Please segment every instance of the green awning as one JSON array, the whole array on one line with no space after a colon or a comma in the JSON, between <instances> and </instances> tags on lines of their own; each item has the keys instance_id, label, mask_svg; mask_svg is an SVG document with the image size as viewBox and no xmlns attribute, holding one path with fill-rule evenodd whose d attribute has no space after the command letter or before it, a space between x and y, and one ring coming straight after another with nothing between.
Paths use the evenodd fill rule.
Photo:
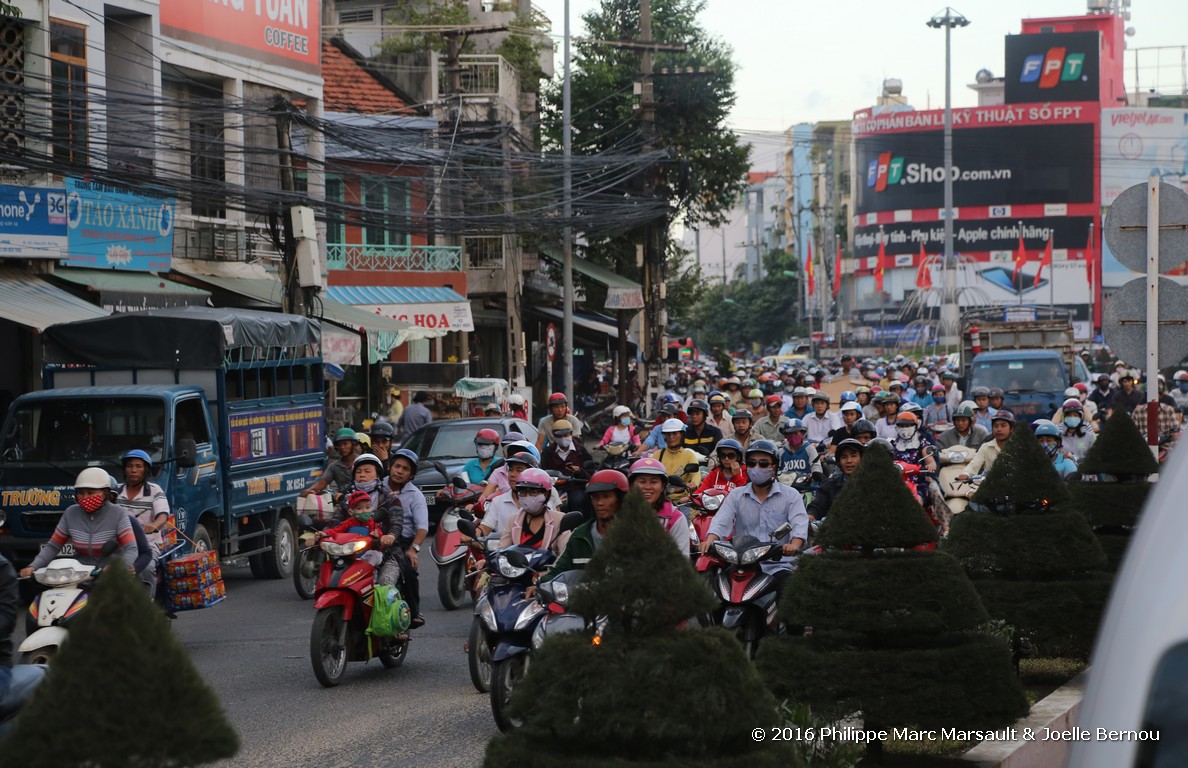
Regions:
<instances>
[{"instance_id":1,"label":"green awning","mask_svg":"<svg viewBox=\"0 0 1188 768\"><path fill-rule=\"evenodd\" d=\"M575 255L572 260L574 270L588 278L603 285L608 289L606 301L604 305L604 309L642 309L644 305L642 294L642 288L639 284L608 269ZM561 252L550 249L541 249L542 255L559 265L563 263L563 256Z\"/></svg>"},{"instance_id":2,"label":"green awning","mask_svg":"<svg viewBox=\"0 0 1188 768\"><path fill-rule=\"evenodd\" d=\"M107 309L118 312L169 308L196 305L206 305L210 296L209 292L196 287L182 284L151 273L126 271L68 268L58 268L52 274L53 278L84 287L89 291L99 293L99 303Z\"/></svg>"}]
</instances>

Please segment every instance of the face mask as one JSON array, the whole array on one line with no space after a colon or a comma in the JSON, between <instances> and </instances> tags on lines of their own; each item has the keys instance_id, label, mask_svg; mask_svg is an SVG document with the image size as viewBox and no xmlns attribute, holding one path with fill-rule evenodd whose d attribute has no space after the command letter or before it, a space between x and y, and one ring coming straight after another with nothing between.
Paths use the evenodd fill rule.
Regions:
<instances>
[{"instance_id":1,"label":"face mask","mask_svg":"<svg viewBox=\"0 0 1188 768\"><path fill-rule=\"evenodd\" d=\"M941 404L945 402L946 398L942 395L934 395L932 398L933 402L937 404Z\"/></svg>"},{"instance_id":2,"label":"face mask","mask_svg":"<svg viewBox=\"0 0 1188 768\"><path fill-rule=\"evenodd\" d=\"M87 513L92 514L96 513L103 505L106 498L102 495L96 495L78 499L78 503Z\"/></svg>"},{"instance_id":3,"label":"face mask","mask_svg":"<svg viewBox=\"0 0 1188 768\"><path fill-rule=\"evenodd\" d=\"M1188 392L1188 382L1180 382L1178 387L1181 392Z\"/></svg>"},{"instance_id":4,"label":"face mask","mask_svg":"<svg viewBox=\"0 0 1188 768\"><path fill-rule=\"evenodd\" d=\"M1109 387L1109 384L1104 382L1098 384L1098 389L1103 392L1108 391Z\"/></svg>"},{"instance_id":5,"label":"face mask","mask_svg":"<svg viewBox=\"0 0 1188 768\"><path fill-rule=\"evenodd\" d=\"M765 468L755 467L747 469L747 476L751 483L758 486L763 486L768 484L772 481L775 471L771 468Z\"/></svg>"},{"instance_id":6,"label":"face mask","mask_svg":"<svg viewBox=\"0 0 1188 768\"><path fill-rule=\"evenodd\" d=\"M354 488L369 493L373 492L378 486L380 482L377 478L376 480L371 480L354 483Z\"/></svg>"},{"instance_id":7,"label":"face mask","mask_svg":"<svg viewBox=\"0 0 1188 768\"><path fill-rule=\"evenodd\" d=\"M760 408L762 404L762 400L757 399L753 399L749 401L751 405L754 409Z\"/></svg>"},{"instance_id":8,"label":"face mask","mask_svg":"<svg viewBox=\"0 0 1188 768\"><path fill-rule=\"evenodd\" d=\"M477 456L483 460L491 459L495 452L495 445L476 445Z\"/></svg>"},{"instance_id":9,"label":"face mask","mask_svg":"<svg viewBox=\"0 0 1188 768\"><path fill-rule=\"evenodd\" d=\"M543 513L546 505L547 498L544 494L524 497L519 498L521 508L529 515L533 516L537 516Z\"/></svg>"},{"instance_id":10,"label":"face mask","mask_svg":"<svg viewBox=\"0 0 1188 768\"><path fill-rule=\"evenodd\" d=\"M367 522L371 520L374 514L373 510L369 508L365 509L353 509L351 514L356 519L362 522Z\"/></svg>"},{"instance_id":11,"label":"face mask","mask_svg":"<svg viewBox=\"0 0 1188 768\"><path fill-rule=\"evenodd\" d=\"M1061 447L1056 443L1045 443L1043 446L1045 452L1047 456L1054 457L1057 453Z\"/></svg>"},{"instance_id":12,"label":"face mask","mask_svg":"<svg viewBox=\"0 0 1188 768\"><path fill-rule=\"evenodd\" d=\"M803 441L804 437L803 433L798 432L788 436L787 440L788 444L794 448L798 447Z\"/></svg>"},{"instance_id":13,"label":"face mask","mask_svg":"<svg viewBox=\"0 0 1188 768\"><path fill-rule=\"evenodd\" d=\"M557 437L557 443L560 448L567 451L572 448L573 442L572 437Z\"/></svg>"},{"instance_id":14,"label":"face mask","mask_svg":"<svg viewBox=\"0 0 1188 768\"><path fill-rule=\"evenodd\" d=\"M1067 427L1071 429L1076 429L1081 426L1082 420L1080 417L1066 416L1064 422Z\"/></svg>"},{"instance_id":15,"label":"face mask","mask_svg":"<svg viewBox=\"0 0 1188 768\"><path fill-rule=\"evenodd\" d=\"M917 427L911 426L907 426L905 427L897 427L896 432L899 439L904 440L910 440L915 436Z\"/></svg>"},{"instance_id":16,"label":"face mask","mask_svg":"<svg viewBox=\"0 0 1188 768\"><path fill-rule=\"evenodd\" d=\"M627 427L631 425L632 420L630 416L620 418L619 422L621 426Z\"/></svg>"}]
</instances>

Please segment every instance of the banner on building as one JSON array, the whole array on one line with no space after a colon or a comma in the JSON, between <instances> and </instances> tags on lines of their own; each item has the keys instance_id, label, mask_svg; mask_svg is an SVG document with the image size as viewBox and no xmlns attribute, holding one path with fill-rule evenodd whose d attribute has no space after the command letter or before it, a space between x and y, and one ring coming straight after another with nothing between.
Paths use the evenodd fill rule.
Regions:
<instances>
[{"instance_id":1,"label":"banner on building","mask_svg":"<svg viewBox=\"0 0 1188 768\"><path fill-rule=\"evenodd\" d=\"M1100 87L1099 32L1084 32L1008 35L1005 42L1005 58L1004 95L1007 104L1038 102L1045 103L1098 100Z\"/></svg>"},{"instance_id":2,"label":"banner on building","mask_svg":"<svg viewBox=\"0 0 1188 768\"><path fill-rule=\"evenodd\" d=\"M139 271L169 271L171 264L175 215L174 200L135 194L115 186L67 178L66 191L67 256L62 262L68 266Z\"/></svg>"},{"instance_id":3,"label":"banner on building","mask_svg":"<svg viewBox=\"0 0 1188 768\"><path fill-rule=\"evenodd\" d=\"M1022 233L1019 221L1006 219L955 220L954 225L954 251L960 254L984 254L1000 251L1016 252L1021 235L1029 257L1038 258L1050 236L1055 249L1084 249L1093 217L1058 217L1027 219L1022 222ZM921 246L929 253L943 253L944 237L944 222L902 222L880 226L858 226L854 230L853 253L856 258L876 257L881 241L887 255L909 255L909 261L904 264L894 263L886 266L912 266L911 257L920 252Z\"/></svg>"},{"instance_id":4,"label":"banner on building","mask_svg":"<svg viewBox=\"0 0 1188 768\"><path fill-rule=\"evenodd\" d=\"M251 60L290 68L313 74L320 73L320 39L321 5L315 0L160 0L160 33L165 37L194 43L241 56Z\"/></svg>"},{"instance_id":5,"label":"banner on building","mask_svg":"<svg viewBox=\"0 0 1188 768\"><path fill-rule=\"evenodd\" d=\"M0 258L38 259L43 258L60 259L65 257L67 244L66 225L66 196L63 189L52 188L0 185Z\"/></svg>"}]
</instances>

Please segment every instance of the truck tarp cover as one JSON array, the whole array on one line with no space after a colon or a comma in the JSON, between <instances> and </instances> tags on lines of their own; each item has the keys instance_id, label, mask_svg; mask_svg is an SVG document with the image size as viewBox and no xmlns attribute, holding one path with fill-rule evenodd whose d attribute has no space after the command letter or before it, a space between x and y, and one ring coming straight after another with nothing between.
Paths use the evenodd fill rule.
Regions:
<instances>
[{"instance_id":1,"label":"truck tarp cover","mask_svg":"<svg viewBox=\"0 0 1188 768\"><path fill-rule=\"evenodd\" d=\"M221 367L227 350L242 347L289 347L319 343L320 327L317 320L301 316L241 309L189 306L185 307L118 314L108 317L49 326L42 334L45 362L53 364L75 364L101 366L158 368L165 367L208 369Z\"/></svg>"}]
</instances>

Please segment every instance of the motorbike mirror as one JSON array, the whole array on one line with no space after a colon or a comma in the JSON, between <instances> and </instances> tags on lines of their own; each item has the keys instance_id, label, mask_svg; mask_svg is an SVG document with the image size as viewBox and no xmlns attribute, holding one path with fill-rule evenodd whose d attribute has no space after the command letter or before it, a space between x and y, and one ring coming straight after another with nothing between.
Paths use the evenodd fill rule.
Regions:
<instances>
[{"instance_id":1,"label":"motorbike mirror","mask_svg":"<svg viewBox=\"0 0 1188 768\"><path fill-rule=\"evenodd\" d=\"M771 537L774 541L782 538L790 533L792 529L790 522L785 522L771 533Z\"/></svg>"},{"instance_id":2,"label":"motorbike mirror","mask_svg":"<svg viewBox=\"0 0 1188 768\"><path fill-rule=\"evenodd\" d=\"M668 475L667 481L668 487L687 488L688 486L680 476L676 475Z\"/></svg>"},{"instance_id":3,"label":"motorbike mirror","mask_svg":"<svg viewBox=\"0 0 1188 768\"><path fill-rule=\"evenodd\" d=\"M477 528L473 520L462 518L460 518L457 523L458 530L468 537L473 539L478 537L477 532Z\"/></svg>"},{"instance_id":4,"label":"motorbike mirror","mask_svg":"<svg viewBox=\"0 0 1188 768\"><path fill-rule=\"evenodd\" d=\"M517 549L508 549L504 555L510 564L519 568L524 568L528 566L528 561L524 554Z\"/></svg>"},{"instance_id":5,"label":"motorbike mirror","mask_svg":"<svg viewBox=\"0 0 1188 768\"><path fill-rule=\"evenodd\" d=\"M700 463L690 463L684 466L684 473L691 473L700 471Z\"/></svg>"},{"instance_id":6,"label":"motorbike mirror","mask_svg":"<svg viewBox=\"0 0 1188 768\"><path fill-rule=\"evenodd\" d=\"M448 470L442 462L438 461L431 461L430 464L437 472L441 474L443 480L448 480L450 476Z\"/></svg>"},{"instance_id":7,"label":"motorbike mirror","mask_svg":"<svg viewBox=\"0 0 1188 768\"><path fill-rule=\"evenodd\" d=\"M297 520L298 526L304 528L308 528L313 527L313 519L308 515L302 514L297 516Z\"/></svg>"},{"instance_id":8,"label":"motorbike mirror","mask_svg":"<svg viewBox=\"0 0 1188 768\"><path fill-rule=\"evenodd\" d=\"M466 480L460 476L455 476L451 482L454 487L464 490L468 487Z\"/></svg>"},{"instance_id":9,"label":"motorbike mirror","mask_svg":"<svg viewBox=\"0 0 1188 768\"><path fill-rule=\"evenodd\" d=\"M574 530L584 522L585 518L581 512L574 511L565 514L561 521L559 528L561 532Z\"/></svg>"},{"instance_id":10,"label":"motorbike mirror","mask_svg":"<svg viewBox=\"0 0 1188 768\"><path fill-rule=\"evenodd\" d=\"M553 586L551 582L545 582L538 585L537 589L541 602L546 603L556 602L556 597Z\"/></svg>"},{"instance_id":11,"label":"motorbike mirror","mask_svg":"<svg viewBox=\"0 0 1188 768\"><path fill-rule=\"evenodd\" d=\"M598 464L592 460L586 462L582 465L584 471L591 474L598 470Z\"/></svg>"}]
</instances>

